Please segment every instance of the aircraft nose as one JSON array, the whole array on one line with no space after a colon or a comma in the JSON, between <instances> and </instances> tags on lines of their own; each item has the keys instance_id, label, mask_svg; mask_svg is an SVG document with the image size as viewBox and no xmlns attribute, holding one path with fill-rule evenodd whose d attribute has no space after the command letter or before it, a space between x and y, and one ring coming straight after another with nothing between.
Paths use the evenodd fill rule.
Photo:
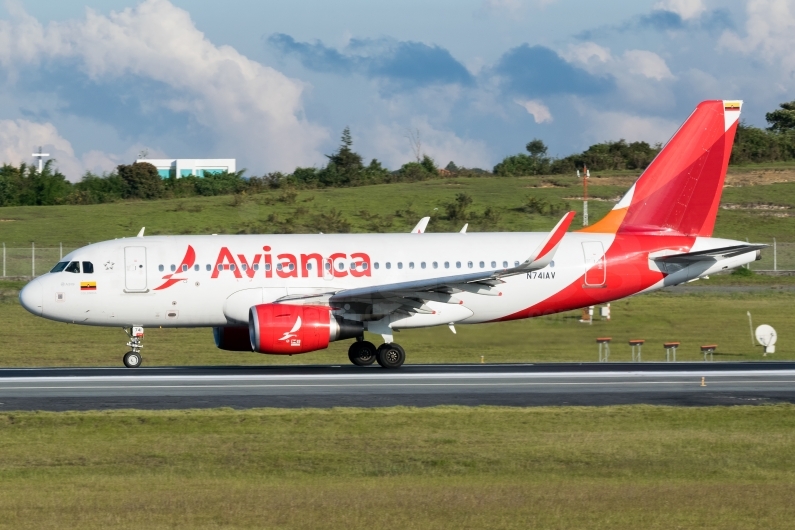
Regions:
<instances>
[{"instance_id":1,"label":"aircraft nose","mask_svg":"<svg viewBox=\"0 0 795 530\"><path fill-rule=\"evenodd\" d=\"M19 294L19 299L22 306L27 310L37 316L41 316L43 311L43 287L41 281L38 279L34 279L22 288Z\"/></svg>"}]
</instances>

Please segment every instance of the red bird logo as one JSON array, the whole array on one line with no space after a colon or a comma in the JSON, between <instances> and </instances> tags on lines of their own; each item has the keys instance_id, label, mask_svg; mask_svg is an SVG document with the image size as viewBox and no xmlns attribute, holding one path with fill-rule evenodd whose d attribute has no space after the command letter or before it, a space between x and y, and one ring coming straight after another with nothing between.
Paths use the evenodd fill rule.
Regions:
<instances>
[{"instance_id":1,"label":"red bird logo","mask_svg":"<svg viewBox=\"0 0 795 530\"><path fill-rule=\"evenodd\" d=\"M164 275L162 279L166 280L163 284L155 288L154 290L160 290L165 289L181 281L185 280L185 278L174 278L173 276L182 272L184 272L191 268L195 264L196 255L192 246L188 245L186 253L181 263L175 272Z\"/></svg>"}]
</instances>

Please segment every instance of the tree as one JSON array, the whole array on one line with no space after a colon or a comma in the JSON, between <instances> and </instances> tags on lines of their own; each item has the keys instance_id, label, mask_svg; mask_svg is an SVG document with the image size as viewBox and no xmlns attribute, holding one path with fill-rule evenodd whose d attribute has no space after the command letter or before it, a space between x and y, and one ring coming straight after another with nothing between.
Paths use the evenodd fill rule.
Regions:
<instances>
[{"instance_id":1,"label":"tree","mask_svg":"<svg viewBox=\"0 0 795 530\"><path fill-rule=\"evenodd\" d=\"M530 156L537 159L545 155L547 151L547 147L542 140L535 138L526 144L526 149L530 154Z\"/></svg>"},{"instance_id":2,"label":"tree","mask_svg":"<svg viewBox=\"0 0 795 530\"><path fill-rule=\"evenodd\" d=\"M328 168L330 175L337 178L331 178L327 185L333 185L337 183L341 183L346 184L355 179L362 170L364 168L361 155L352 150L353 143L350 128L346 125L341 137L341 144L338 150L331 155L326 155L329 160Z\"/></svg>"},{"instance_id":3,"label":"tree","mask_svg":"<svg viewBox=\"0 0 795 530\"><path fill-rule=\"evenodd\" d=\"M795 101L785 103L781 103L778 109L765 115L766 121L771 125L766 129L773 132L782 133L795 130Z\"/></svg>"},{"instance_id":4,"label":"tree","mask_svg":"<svg viewBox=\"0 0 795 530\"><path fill-rule=\"evenodd\" d=\"M163 196L164 186L162 180L155 166L146 162L141 162L128 165L121 165L117 166L117 173L124 183L124 198L151 199L155 199Z\"/></svg>"}]
</instances>

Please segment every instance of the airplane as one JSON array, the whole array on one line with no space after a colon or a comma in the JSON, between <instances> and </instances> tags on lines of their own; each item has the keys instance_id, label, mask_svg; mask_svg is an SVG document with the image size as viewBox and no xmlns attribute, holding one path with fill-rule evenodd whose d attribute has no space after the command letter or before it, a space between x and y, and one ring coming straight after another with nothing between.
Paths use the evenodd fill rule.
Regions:
<instances>
[{"instance_id":1,"label":"airplane","mask_svg":"<svg viewBox=\"0 0 795 530\"><path fill-rule=\"evenodd\" d=\"M123 363L130 368L141 366L144 329L154 327L212 327L216 346L224 350L290 355L325 349L331 341L353 339L348 352L349 360L360 367L377 363L385 369L399 368L405 361L406 351L394 341L394 332L415 328L448 325L454 334L456 325L524 319L600 304L697 279L760 259L763 245L711 237L743 101L714 100L701 102L614 208L598 223L569 233L574 212L568 212L549 233L452 233L424 233L429 219L424 217L411 233L374 234L220 235L144 236L144 228L137 236L92 244L69 253L48 273L31 280L19 293L20 304L35 315L64 323L122 327L129 337ZM377 346L365 339L364 331L381 336L383 344Z\"/></svg>"}]
</instances>

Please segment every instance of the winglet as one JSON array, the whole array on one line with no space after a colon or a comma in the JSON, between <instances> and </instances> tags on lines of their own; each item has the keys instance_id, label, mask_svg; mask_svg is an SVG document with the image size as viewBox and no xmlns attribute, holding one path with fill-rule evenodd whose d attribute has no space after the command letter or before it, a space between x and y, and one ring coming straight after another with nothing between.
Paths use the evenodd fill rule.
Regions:
<instances>
[{"instance_id":1,"label":"winglet","mask_svg":"<svg viewBox=\"0 0 795 530\"><path fill-rule=\"evenodd\" d=\"M145 227L142 227L140 231L139 232L136 237L143 238L144 236Z\"/></svg>"},{"instance_id":2,"label":"winglet","mask_svg":"<svg viewBox=\"0 0 795 530\"><path fill-rule=\"evenodd\" d=\"M570 225L576 213L575 211L570 211L560 220L547 237L535 250L531 255L519 268L526 268L539 269L545 267L551 262L558 247Z\"/></svg>"},{"instance_id":3,"label":"winglet","mask_svg":"<svg viewBox=\"0 0 795 530\"><path fill-rule=\"evenodd\" d=\"M469 223L465 223L464 225L459 232L460 233L465 233L467 232L468 224Z\"/></svg>"},{"instance_id":4,"label":"winglet","mask_svg":"<svg viewBox=\"0 0 795 530\"><path fill-rule=\"evenodd\" d=\"M430 220L430 217L423 217L412 230L411 233L424 233Z\"/></svg>"}]
</instances>

